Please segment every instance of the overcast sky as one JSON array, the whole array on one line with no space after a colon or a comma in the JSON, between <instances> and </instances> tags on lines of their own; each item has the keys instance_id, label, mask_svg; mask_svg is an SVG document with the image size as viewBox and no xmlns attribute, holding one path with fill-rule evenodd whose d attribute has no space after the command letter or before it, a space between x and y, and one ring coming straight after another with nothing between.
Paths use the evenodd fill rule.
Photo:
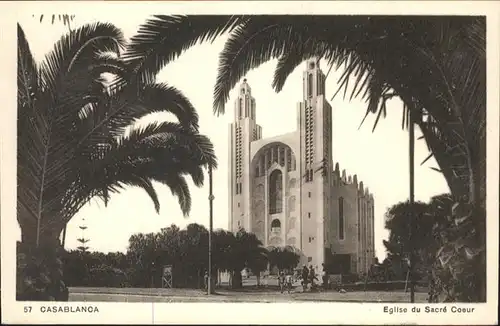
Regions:
<instances>
[{"instance_id":1,"label":"overcast sky","mask_svg":"<svg viewBox=\"0 0 500 326\"><path fill-rule=\"evenodd\" d=\"M380 121L375 133L371 133L375 116L370 116L358 131L358 127L365 113L366 104L359 99L347 100L339 96L330 102L333 109L333 160L350 175L356 174L375 196L375 248L379 259L385 256L382 240L388 236L384 226L384 214L391 205L408 199L409 192L408 165L408 132L401 130L402 102L393 99L388 105L388 117ZM143 189L129 188L121 193L113 196L107 207L101 202L94 200L83 208L69 223L66 240L66 248L76 248L81 232L78 227L84 217L87 227L85 237L89 239L90 250L107 251L126 251L129 237L135 233L155 232L173 223L181 227L193 222L208 225L208 187L196 188L191 184L193 207L188 218L183 217L176 199L171 194L168 188L158 185L157 189L161 204L160 214L156 213L151 200ZM228 156L228 125L233 119L234 89L226 107L226 115L217 117L212 114L213 87L215 82L218 64L218 55L223 48L226 37L222 37L213 43L194 46L162 70L158 76L158 82L166 82L182 91L192 101L200 116L201 132L209 136L214 143L219 162L219 168L214 174L214 228L227 228L228 222ZM303 64L292 73L282 91L277 94L271 87L272 77L277 62L272 61L250 72L247 77L256 101L257 123L263 127L263 138L294 131L296 127L296 102L301 101ZM438 167L433 158L421 167L419 163L429 155L424 140L417 140L416 145L415 194L417 200L427 201L430 197L448 191L444 177L429 167ZM20 20L36 59L40 62L67 28L60 24L51 25L49 20L41 23L28 12ZM126 37L132 36L148 16L137 13L130 15L108 12L105 20L122 29ZM326 91L328 99L335 93L341 70L332 70L326 82ZM97 20L92 16L85 16L77 14L72 29ZM170 119L170 115L156 115L154 119ZM322 62L323 71L327 73L326 63ZM416 137L420 136L418 129Z\"/></svg>"}]
</instances>

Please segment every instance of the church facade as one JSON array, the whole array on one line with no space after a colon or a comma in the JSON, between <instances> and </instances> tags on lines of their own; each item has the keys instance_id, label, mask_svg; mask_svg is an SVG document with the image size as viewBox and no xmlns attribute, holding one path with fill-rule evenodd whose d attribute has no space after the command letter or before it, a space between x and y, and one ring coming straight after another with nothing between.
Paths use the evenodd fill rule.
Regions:
<instances>
[{"instance_id":1,"label":"church facade","mask_svg":"<svg viewBox=\"0 0 500 326\"><path fill-rule=\"evenodd\" d=\"M265 246L292 246L301 251L301 263L318 267L324 263L332 274L365 274L375 258L374 241L374 197L362 183L358 182L356 174L352 177L340 170L338 162L334 165L332 159L332 109L325 97L325 76L315 58L307 61L303 77L303 99L297 103L297 129L293 132L270 138L262 138L262 128L256 122L256 100L252 95L251 88L245 79L239 87L239 94L234 105L234 122L230 124L229 141L229 230L236 231L241 228L256 234Z\"/></svg>"}]
</instances>

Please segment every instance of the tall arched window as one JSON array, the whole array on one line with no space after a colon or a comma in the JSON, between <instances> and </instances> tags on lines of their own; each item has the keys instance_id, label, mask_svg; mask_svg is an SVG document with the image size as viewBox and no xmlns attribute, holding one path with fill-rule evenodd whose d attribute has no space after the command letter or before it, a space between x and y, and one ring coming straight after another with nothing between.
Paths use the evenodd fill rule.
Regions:
<instances>
[{"instance_id":1,"label":"tall arched window","mask_svg":"<svg viewBox=\"0 0 500 326\"><path fill-rule=\"evenodd\" d=\"M343 197L341 197L338 199L339 217L339 230L338 228L339 235L339 239L342 240L344 239L344 201Z\"/></svg>"},{"instance_id":2,"label":"tall arched window","mask_svg":"<svg viewBox=\"0 0 500 326\"><path fill-rule=\"evenodd\" d=\"M308 76L308 97L312 97L313 91L313 76L314 75L310 74Z\"/></svg>"},{"instance_id":3,"label":"tall arched window","mask_svg":"<svg viewBox=\"0 0 500 326\"><path fill-rule=\"evenodd\" d=\"M282 172L276 168L271 174L269 178L269 213L272 214L281 213L282 211Z\"/></svg>"},{"instance_id":4,"label":"tall arched window","mask_svg":"<svg viewBox=\"0 0 500 326\"><path fill-rule=\"evenodd\" d=\"M248 117L249 115L248 109L249 107L249 99L248 95L245 95L245 117Z\"/></svg>"},{"instance_id":5,"label":"tall arched window","mask_svg":"<svg viewBox=\"0 0 500 326\"><path fill-rule=\"evenodd\" d=\"M240 120L242 118L242 114L243 100L241 97L239 100L239 116ZM243 92L245 91L243 90L242 90Z\"/></svg>"}]
</instances>

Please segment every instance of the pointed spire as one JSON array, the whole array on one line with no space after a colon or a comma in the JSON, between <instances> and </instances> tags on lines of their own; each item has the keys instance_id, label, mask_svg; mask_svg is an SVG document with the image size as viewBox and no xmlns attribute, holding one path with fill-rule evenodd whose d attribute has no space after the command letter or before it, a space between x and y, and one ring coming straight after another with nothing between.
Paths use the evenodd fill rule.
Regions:
<instances>
[{"instance_id":1,"label":"pointed spire","mask_svg":"<svg viewBox=\"0 0 500 326\"><path fill-rule=\"evenodd\" d=\"M243 95L247 94L250 95L251 93L251 88L246 77L245 77L240 85L240 94Z\"/></svg>"},{"instance_id":2,"label":"pointed spire","mask_svg":"<svg viewBox=\"0 0 500 326\"><path fill-rule=\"evenodd\" d=\"M307 69L320 69L320 61L318 57L311 57L311 58L307 60Z\"/></svg>"},{"instance_id":3,"label":"pointed spire","mask_svg":"<svg viewBox=\"0 0 500 326\"><path fill-rule=\"evenodd\" d=\"M235 121L240 120L246 118L250 118L254 120L256 119L255 112L255 98L252 97L251 92L251 88L246 78L244 78L239 87L239 91L238 96L235 101L235 105L234 109L235 115Z\"/></svg>"},{"instance_id":4,"label":"pointed spire","mask_svg":"<svg viewBox=\"0 0 500 326\"><path fill-rule=\"evenodd\" d=\"M358 185L358 181L356 173L353 177L353 183L357 186Z\"/></svg>"},{"instance_id":5,"label":"pointed spire","mask_svg":"<svg viewBox=\"0 0 500 326\"><path fill-rule=\"evenodd\" d=\"M359 184L359 191L362 192L364 191L363 181L362 180Z\"/></svg>"}]
</instances>

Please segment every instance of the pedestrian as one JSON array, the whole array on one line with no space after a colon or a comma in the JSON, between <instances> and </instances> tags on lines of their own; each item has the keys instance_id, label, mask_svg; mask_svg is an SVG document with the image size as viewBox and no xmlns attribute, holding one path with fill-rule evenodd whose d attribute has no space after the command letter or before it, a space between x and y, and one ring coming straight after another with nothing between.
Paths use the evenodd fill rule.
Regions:
<instances>
[{"instance_id":1,"label":"pedestrian","mask_svg":"<svg viewBox=\"0 0 500 326\"><path fill-rule=\"evenodd\" d=\"M315 289L315 285L314 281L317 280L316 274L314 269L312 265L311 264L309 271L309 276L308 274L309 280L310 285L311 283L311 290Z\"/></svg>"},{"instance_id":2,"label":"pedestrian","mask_svg":"<svg viewBox=\"0 0 500 326\"><path fill-rule=\"evenodd\" d=\"M306 265L304 265L302 271L302 282L303 292L306 292L308 283L309 271L309 270Z\"/></svg>"},{"instance_id":3,"label":"pedestrian","mask_svg":"<svg viewBox=\"0 0 500 326\"><path fill-rule=\"evenodd\" d=\"M293 275L291 270L287 270L286 279L285 277L286 287L288 294L290 294L292 287L293 279Z\"/></svg>"},{"instance_id":4,"label":"pedestrian","mask_svg":"<svg viewBox=\"0 0 500 326\"><path fill-rule=\"evenodd\" d=\"M204 278L204 290L208 292L208 281L209 283L208 276L208 271L205 271Z\"/></svg>"},{"instance_id":5,"label":"pedestrian","mask_svg":"<svg viewBox=\"0 0 500 326\"><path fill-rule=\"evenodd\" d=\"M328 276L326 270L324 262L322 265L321 277L322 276L323 287L326 291L328 288Z\"/></svg>"},{"instance_id":6,"label":"pedestrian","mask_svg":"<svg viewBox=\"0 0 500 326\"><path fill-rule=\"evenodd\" d=\"M281 294L282 293L283 293L285 285L285 275L284 271L280 271L279 273L278 280Z\"/></svg>"}]
</instances>

